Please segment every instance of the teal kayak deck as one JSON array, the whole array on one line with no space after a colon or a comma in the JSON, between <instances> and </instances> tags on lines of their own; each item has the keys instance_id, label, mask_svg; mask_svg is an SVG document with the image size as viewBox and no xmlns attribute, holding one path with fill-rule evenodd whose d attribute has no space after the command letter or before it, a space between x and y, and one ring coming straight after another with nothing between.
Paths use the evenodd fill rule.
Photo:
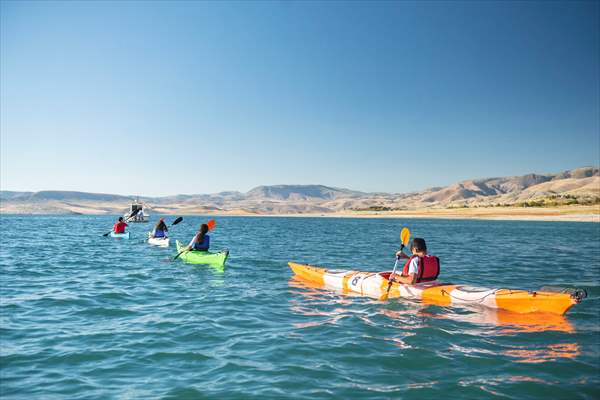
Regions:
<instances>
[{"instance_id":1,"label":"teal kayak deck","mask_svg":"<svg viewBox=\"0 0 600 400\"><path fill-rule=\"evenodd\" d=\"M129 239L130 237L130 232L126 232L121 234L118 234L114 232L112 232L111 231L110 236L116 238L120 238Z\"/></svg>"}]
</instances>

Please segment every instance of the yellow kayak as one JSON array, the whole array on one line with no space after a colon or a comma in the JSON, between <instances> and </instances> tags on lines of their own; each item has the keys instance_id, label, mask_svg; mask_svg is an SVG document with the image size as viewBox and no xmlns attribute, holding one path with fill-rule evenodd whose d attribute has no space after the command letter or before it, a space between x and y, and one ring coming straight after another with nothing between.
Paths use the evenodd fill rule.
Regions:
<instances>
[{"instance_id":1,"label":"yellow kayak","mask_svg":"<svg viewBox=\"0 0 600 400\"><path fill-rule=\"evenodd\" d=\"M499 288L495 289L442 283L438 281L433 281L410 285L393 282L390 288L388 298L402 298L420 300L426 303L444 306L455 305L479 305L494 309L500 309L520 313L544 312L562 315L572 306L580 302L587 296L585 289L544 288L538 291L531 291ZM316 284L322 287L340 290L344 293L354 293L378 299L383 300L387 292L391 271L375 273L346 270L334 270L290 262L288 264L298 279Z\"/></svg>"}]
</instances>

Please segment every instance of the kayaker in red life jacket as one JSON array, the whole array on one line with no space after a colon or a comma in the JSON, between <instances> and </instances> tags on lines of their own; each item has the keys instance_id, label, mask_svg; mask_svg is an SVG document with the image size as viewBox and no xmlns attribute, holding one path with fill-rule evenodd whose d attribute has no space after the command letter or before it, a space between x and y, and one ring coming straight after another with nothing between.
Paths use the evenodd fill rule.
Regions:
<instances>
[{"instance_id":1,"label":"kayaker in red life jacket","mask_svg":"<svg viewBox=\"0 0 600 400\"><path fill-rule=\"evenodd\" d=\"M123 221L123 217L119 217L118 222L114 224L113 229L114 233L119 234L125 233L125 228L128 227L128 224Z\"/></svg>"},{"instance_id":2,"label":"kayaker in red life jacket","mask_svg":"<svg viewBox=\"0 0 600 400\"><path fill-rule=\"evenodd\" d=\"M397 258L408 259L401 274L396 273L394 276L390 276L390 280L400 283L407 284L412 284L435 280L439 274L440 270L440 265L438 257L428 255L426 243L424 239L420 238L414 238L411 247L412 256L410 257L399 250L396 254Z\"/></svg>"},{"instance_id":3,"label":"kayaker in red life jacket","mask_svg":"<svg viewBox=\"0 0 600 400\"><path fill-rule=\"evenodd\" d=\"M210 244L210 238L207 233L209 229L207 224L202 224L199 230L192 240L186 248L186 250L208 251Z\"/></svg>"}]
</instances>

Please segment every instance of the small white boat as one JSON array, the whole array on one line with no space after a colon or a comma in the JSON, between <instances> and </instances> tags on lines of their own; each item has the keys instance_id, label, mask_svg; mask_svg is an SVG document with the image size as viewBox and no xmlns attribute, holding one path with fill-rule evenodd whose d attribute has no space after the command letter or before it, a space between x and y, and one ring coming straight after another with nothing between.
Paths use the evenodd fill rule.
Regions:
<instances>
[{"instance_id":1,"label":"small white boat","mask_svg":"<svg viewBox=\"0 0 600 400\"><path fill-rule=\"evenodd\" d=\"M130 204L130 208L128 212L124 214L124 218L129 222L138 223L149 222L150 215L144 211L144 205L137 199ZM129 218L130 215L135 214L133 213L137 213L133 217Z\"/></svg>"},{"instance_id":2,"label":"small white boat","mask_svg":"<svg viewBox=\"0 0 600 400\"><path fill-rule=\"evenodd\" d=\"M149 231L148 236L148 242L149 244L158 246L163 247L169 247L170 243L170 239L168 237L158 238L151 237L151 233Z\"/></svg>"}]
</instances>

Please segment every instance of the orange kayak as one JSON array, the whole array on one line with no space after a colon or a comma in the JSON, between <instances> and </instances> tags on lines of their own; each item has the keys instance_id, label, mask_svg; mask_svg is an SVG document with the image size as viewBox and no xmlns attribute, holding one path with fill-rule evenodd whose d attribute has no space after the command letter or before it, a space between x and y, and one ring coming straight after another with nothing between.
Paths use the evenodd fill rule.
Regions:
<instances>
[{"instance_id":1,"label":"orange kayak","mask_svg":"<svg viewBox=\"0 0 600 400\"><path fill-rule=\"evenodd\" d=\"M436 281L410 285L393 282L390 288L388 298L402 298L420 300L426 303L444 306L457 305L478 305L494 309L500 309L518 313L544 312L561 315L574 305L582 301L587 295L584 289L548 288L543 288L538 291L533 291L499 288L495 289L443 283ZM344 293L353 293L378 299L383 300L388 288L391 271L374 273L345 270L330 270L318 267L291 262L287 263L298 279L324 287L342 291Z\"/></svg>"}]
</instances>

